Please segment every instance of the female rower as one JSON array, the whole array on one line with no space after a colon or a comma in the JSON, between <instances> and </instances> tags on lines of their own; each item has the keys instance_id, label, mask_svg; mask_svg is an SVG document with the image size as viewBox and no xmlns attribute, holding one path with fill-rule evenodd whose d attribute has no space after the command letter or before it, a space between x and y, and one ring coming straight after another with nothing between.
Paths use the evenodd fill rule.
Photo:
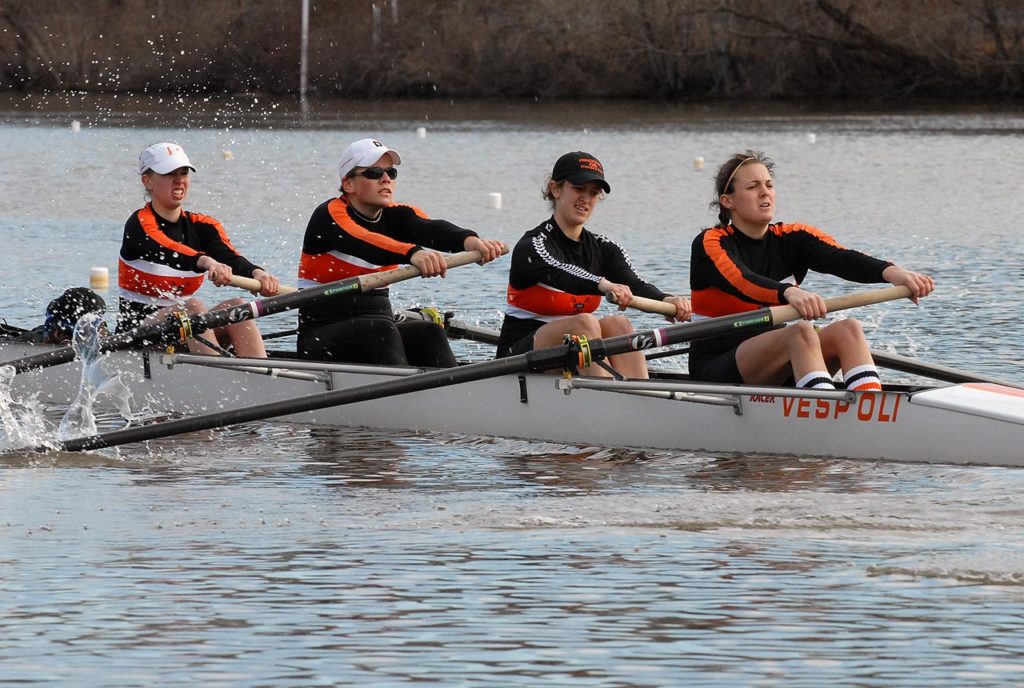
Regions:
<instances>
[{"instance_id":1,"label":"female rower","mask_svg":"<svg viewBox=\"0 0 1024 688\"><path fill-rule=\"evenodd\" d=\"M194 314L207 311L202 301L192 296L204 281L204 272L218 286L227 285L233 274L254 278L261 284L260 295L271 296L278 292L278 279L252 263L236 251L220 223L212 217L183 210L190 186L190 173L195 171L182 146L165 142L150 146L140 153L138 171L150 202L132 214L126 223L120 252L118 278L120 296L117 331L131 330L146 320L154 320L176 310ZM232 344L237 357L266 358L266 351L258 328L254 322L247 321L204 332L201 337L217 347ZM216 353L212 348L191 337L187 342L189 350L196 353ZM243 304L245 299L237 298L218 303L217 308Z\"/></svg>"},{"instance_id":2,"label":"female rower","mask_svg":"<svg viewBox=\"0 0 1024 688\"><path fill-rule=\"evenodd\" d=\"M403 263L418 267L422 277L445 276L447 266L442 252L480 251L483 264L498 258L507 250L503 242L482 239L474 232L443 220L431 220L415 206L396 204L393 198L401 155L377 140L368 138L353 142L343 152L339 164L340 196L324 202L313 211L305 233L299 267L299 286L307 288L341 279L392 269ZM384 288L367 293L343 294L299 309L298 351L303 356L320 360L426 367L451 367L457 365L442 326L428 321L395 322L388 289Z\"/></svg>"},{"instance_id":3,"label":"female rower","mask_svg":"<svg viewBox=\"0 0 1024 688\"><path fill-rule=\"evenodd\" d=\"M805 320L793 325L755 334L747 333L695 341L690 345L689 368L692 377L699 380L761 384L793 384L800 387L833 388L833 374L841 368L847 390L881 390L880 379L859 321L851 318L839 320L818 330L809 321L826 316L827 308L822 296L800 287L809 269L860 283L885 282L908 287L916 304L935 289L932 278L844 247L823 231L809 225L772 223L775 208L774 163L761 152L749 151L734 155L717 171L715 199L710 206L719 210L719 224L702 231L691 244L691 288L695 318L720 316L786 303L792 305Z\"/></svg>"},{"instance_id":4,"label":"female rower","mask_svg":"<svg viewBox=\"0 0 1024 688\"><path fill-rule=\"evenodd\" d=\"M624 250L609 238L589 232L585 227L597 204L611 191L601 164L593 155L578 151L564 154L556 162L542 194L552 207L553 216L524 235L513 250L507 295L507 306L497 348L498 357L522 354L533 349L561 344L565 335L582 336L591 339L612 337L631 333L634 329L626 316L616 315L599 318L593 314L601 302L602 294L612 293L621 310L629 305L635 295L667 301L676 307L675 319L688 320L691 314L689 299L669 295L641 279L634 270ZM644 378L648 377L646 361L641 351L609 357L610 364L625 377ZM580 372L588 375L608 377L610 373L596 365L591 365Z\"/></svg>"}]
</instances>

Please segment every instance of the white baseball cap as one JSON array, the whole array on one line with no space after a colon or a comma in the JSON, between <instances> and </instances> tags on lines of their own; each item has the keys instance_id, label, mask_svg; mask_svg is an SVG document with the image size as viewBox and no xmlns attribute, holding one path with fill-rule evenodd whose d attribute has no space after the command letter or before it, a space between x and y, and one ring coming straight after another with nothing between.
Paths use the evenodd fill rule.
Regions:
<instances>
[{"instance_id":1,"label":"white baseball cap","mask_svg":"<svg viewBox=\"0 0 1024 688\"><path fill-rule=\"evenodd\" d=\"M194 172L195 168L190 162L183 148L178 144L167 142L161 142L148 147L139 155L139 175L144 174L148 169L160 174L167 174L185 166Z\"/></svg>"},{"instance_id":2,"label":"white baseball cap","mask_svg":"<svg viewBox=\"0 0 1024 688\"><path fill-rule=\"evenodd\" d=\"M396 166L401 164L401 158L398 152L387 147L378 140L367 138L353 142L343 151L339 163L339 171L340 179L344 180L349 173L356 167L366 167L370 166L386 153L390 153Z\"/></svg>"}]
</instances>

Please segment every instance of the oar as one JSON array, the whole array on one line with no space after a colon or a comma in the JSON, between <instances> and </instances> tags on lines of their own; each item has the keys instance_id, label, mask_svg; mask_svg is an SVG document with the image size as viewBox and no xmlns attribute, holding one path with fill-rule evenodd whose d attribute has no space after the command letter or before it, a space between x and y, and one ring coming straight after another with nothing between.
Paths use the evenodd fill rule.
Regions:
<instances>
[{"instance_id":1,"label":"oar","mask_svg":"<svg viewBox=\"0 0 1024 688\"><path fill-rule=\"evenodd\" d=\"M973 382L980 382L1018 388L1024 388L1021 384L998 379L937 364L926 363L917 359L875 349L871 349L870 352L876 364L894 370L925 376L933 379L956 383Z\"/></svg>"},{"instance_id":2,"label":"oar","mask_svg":"<svg viewBox=\"0 0 1024 688\"><path fill-rule=\"evenodd\" d=\"M459 339L465 339L495 345L498 341L500 332L494 329L470 324L453 317L451 313L445 313L442 318L441 324L450 338ZM424 320L434 322L439 322L431 313L417 310L403 310L395 312L395 320L399 322L406 320Z\"/></svg>"},{"instance_id":3,"label":"oar","mask_svg":"<svg viewBox=\"0 0 1024 688\"><path fill-rule=\"evenodd\" d=\"M971 382L982 382L1020 388L1022 385L937 364L931 364L911 358L871 348L870 352L876 364L889 369L926 376L932 379L956 383ZM642 297L634 297L629 307L646 312L664 315L674 315L676 309L669 303ZM607 300L615 304L609 293ZM835 309L829 306L830 311Z\"/></svg>"},{"instance_id":4,"label":"oar","mask_svg":"<svg viewBox=\"0 0 1024 688\"><path fill-rule=\"evenodd\" d=\"M53 446L36 447L38 451L57 449L68 451L90 450L155 439L185 433L328 408L524 372L541 372L561 368L574 372L609 356L689 341L697 338L727 334L741 330L758 330L801 318L793 307L785 305L734 315L669 326L581 344L577 342L532 351L525 354L451 368L435 370L396 379L214 413L58 442ZM829 310L834 311L908 297L909 291L904 287L893 287L825 300Z\"/></svg>"},{"instance_id":5,"label":"oar","mask_svg":"<svg viewBox=\"0 0 1024 688\"><path fill-rule=\"evenodd\" d=\"M243 277L236 275L232 275L229 281L229 286L240 288L254 293L258 293L262 287L259 281L255 279ZM284 285L279 285L278 290L278 294L286 294L298 291L296 287Z\"/></svg>"},{"instance_id":6,"label":"oar","mask_svg":"<svg viewBox=\"0 0 1024 688\"><path fill-rule=\"evenodd\" d=\"M675 306L667 302L638 296L634 296L628 307L632 308L645 312L667 316L675 316L676 312ZM610 303L618 305L614 295L610 292L606 294L606 300Z\"/></svg>"},{"instance_id":7,"label":"oar","mask_svg":"<svg viewBox=\"0 0 1024 688\"><path fill-rule=\"evenodd\" d=\"M214 328L298 308L337 295L369 291L421 275L419 269L411 265L392 270L353 277L273 297L259 299L240 305L211 311L182 318L171 315L161 322L140 325L132 330L113 335L101 342L100 353L128 348L139 342L160 342L178 331L185 337ZM67 346L4 363L13 367L16 373L62 364L74 360L73 347ZM480 261L482 257L478 251L468 251L445 257L449 269Z\"/></svg>"}]
</instances>

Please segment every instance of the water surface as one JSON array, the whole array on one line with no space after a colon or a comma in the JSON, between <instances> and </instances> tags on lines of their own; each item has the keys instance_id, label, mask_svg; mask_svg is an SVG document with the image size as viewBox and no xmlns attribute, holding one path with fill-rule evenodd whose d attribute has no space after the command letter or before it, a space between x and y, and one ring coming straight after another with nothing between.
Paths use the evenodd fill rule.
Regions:
<instances>
[{"instance_id":1,"label":"water surface","mask_svg":"<svg viewBox=\"0 0 1024 688\"><path fill-rule=\"evenodd\" d=\"M1024 611L1024 472L1011 469L687 454L518 442L486 437L323 429L267 422L84 456L5 454L0 469L0 685L154 686L499 685L673 686L678 685L1011 685L1024 681L1020 635ZM1020 292L1024 255L1015 227L1023 116L1015 112L822 113L586 104L575 109L515 106L502 110L435 105L324 107L310 126L289 129L288 106L257 102L226 111L168 102L161 125L108 101L100 111L52 97L48 108L7 104L0 127L0 230L5 238L0 315L13 324L36 325L47 302L67 286L86 283L90 266L115 267L122 225L143 199L134 166L139 149L161 139L181 141L197 166L190 208L219 217L240 249L291 283L308 213L335 190L335 158L351 139L373 134L404 154L397 198L509 243L548 216L539 191L553 159L567 150L587 149L604 161L613 190L589 226L624 243L640 273L669 291L686 291L691 237L714 219L708 208L715 165L737 149L762 148L778 161L779 218L819 225L847 244L935 275L940 289L920 307L895 302L858 311L875 346L1021 382L1024 350ZM397 305L436 305L482 325L499 325L507 266L460 268L443 281L417 280L394 288ZM831 296L858 288L816 275L809 286ZM264 322L265 331L293 327L290 315ZM459 354L489 356L483 345L459 343ZM501 210L487 208L491 191L504 194ZM226 294L204 287L211 303Z\"/></svg>"}]
</instances>

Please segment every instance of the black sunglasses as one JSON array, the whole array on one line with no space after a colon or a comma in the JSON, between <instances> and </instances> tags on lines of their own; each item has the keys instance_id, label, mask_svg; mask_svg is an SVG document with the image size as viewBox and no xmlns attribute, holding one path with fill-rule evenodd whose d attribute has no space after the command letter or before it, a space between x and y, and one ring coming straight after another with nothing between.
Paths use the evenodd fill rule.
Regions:
<instances>
[{"instance_id":1,"label":"black sunglasses","mask_svg":"<svg viewBox=\"0 0 1024 688\"><path fill-rule=\"evenodd\" d=\"M396 167L380 168L382 167L369 167L360 172L354 172L349 176L361 176L371 180L379 180L386 174L392 180L396 179L398 175L398 171Z\"/></svg>"}]
</instances>

